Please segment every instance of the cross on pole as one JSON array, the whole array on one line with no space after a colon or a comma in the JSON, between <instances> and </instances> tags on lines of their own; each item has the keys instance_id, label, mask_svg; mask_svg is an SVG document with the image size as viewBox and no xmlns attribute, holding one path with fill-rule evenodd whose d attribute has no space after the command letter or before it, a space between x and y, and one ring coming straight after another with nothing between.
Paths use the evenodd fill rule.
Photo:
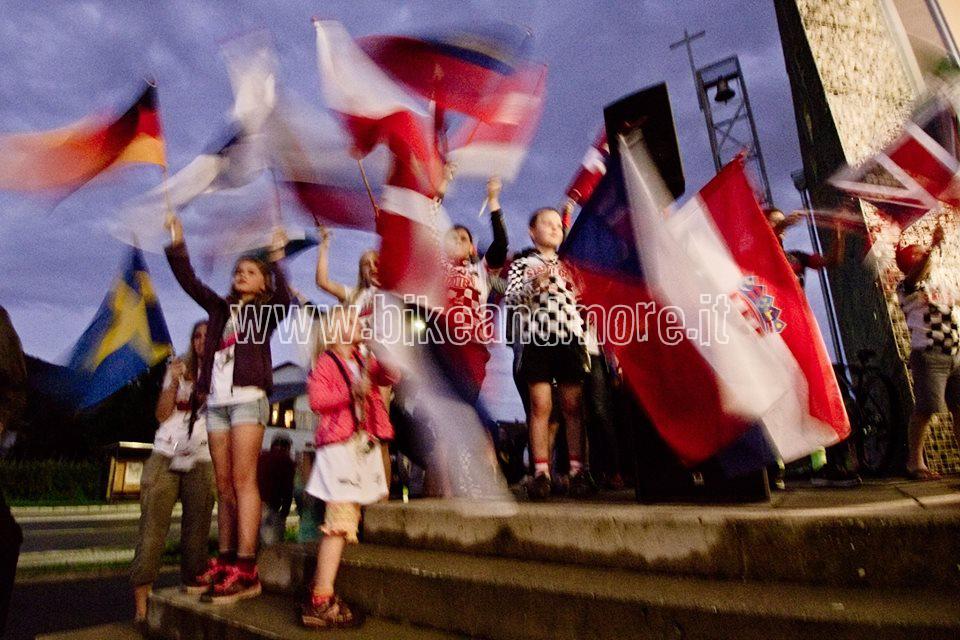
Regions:
<instances>
[{"instance_id":1,"label":"cross on pole","mask_svg":"<svg viewBox=\"0 0 960 640\"><path fill-rule=\"evenodd\" d=\"M696 66L693 57L691 43L695 40L705 36L705 30L699 31L693 34L689 34L685 28L683 38L669 45L669 50L674 50L680 46L685 45L688 55L689 62L692 74L696 85ZM704 96L700 95L700 91L698 89L698 95L701 111L705 109L703 104Z\"/></svg>"}]
</instances>

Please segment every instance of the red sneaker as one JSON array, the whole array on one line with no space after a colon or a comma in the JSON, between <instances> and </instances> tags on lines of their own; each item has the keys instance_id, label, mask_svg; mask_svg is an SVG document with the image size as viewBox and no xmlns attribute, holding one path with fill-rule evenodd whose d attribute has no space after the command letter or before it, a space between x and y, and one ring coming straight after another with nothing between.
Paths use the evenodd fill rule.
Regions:
<instances>
[{"instance_id":1,"label":"red sneaker","mask_svg":"<svg viewBox=\"0 0 960 640\"><path fill-rule=\"evenodd\" d=\"M183 586L183 591L188 594L195 595L199 595L208 591L213 584L218 581L228 565L221 563L218 558L213 558L208 561L207 568L203 573L195 577L193 581Z\"/></svg>"},{"instance_id":2,"label":"red sneaker","mask_svg":"<svg viewBox=\"0 0 960 640\"><path fill-rule=\"evenodd\" d=\"M212 585L208 591L201 596L201 602L213 604L229 604L244 599L258 596L261 592L261 585L256 567L251 573L242 572L237 566L230 565L226 568L219 580Z\"/></svg>"}]
</instances>

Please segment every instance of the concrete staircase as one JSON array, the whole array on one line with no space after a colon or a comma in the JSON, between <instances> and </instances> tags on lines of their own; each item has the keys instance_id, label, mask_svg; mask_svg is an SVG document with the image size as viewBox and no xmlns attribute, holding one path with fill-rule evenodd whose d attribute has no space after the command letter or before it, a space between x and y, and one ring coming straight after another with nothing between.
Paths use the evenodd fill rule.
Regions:
<instances>
[{"instance_id":1,"label":"concrete staircase","mask_svg":"<svg viewBox=\"0 0 960 640\"><path fill-rule=\"evenodd\" d=\"M378 505L367 510L363 544L349 550L338 580L338 592L373 616L361 630L342 636L392 638L476 637L493 639L640 638L735 638L928 639L960 637L960 496L809 508L636 506L632 504L518 504L509 515L485 505L436 500ZM210 608L169 590L153 596L150 625L154 636L174 639L307 637L297 624L296 603L314 569L314 546L282 545L264 550L260 573L270 595L234 607Z\"/></svg>"}]
</instances>

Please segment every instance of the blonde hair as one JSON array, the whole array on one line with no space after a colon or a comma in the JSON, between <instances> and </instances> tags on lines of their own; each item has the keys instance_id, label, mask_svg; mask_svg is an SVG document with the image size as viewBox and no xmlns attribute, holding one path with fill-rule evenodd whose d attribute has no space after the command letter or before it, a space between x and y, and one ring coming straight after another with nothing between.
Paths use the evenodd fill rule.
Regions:
<instances>
[{"instance_id":1,"label":"blonde hair","mask_svg":"<svg viewBox=\"0 0 960 640\"><path fill-rule=\"evenodd\" d=\"M369 255L379 259L379 252L374 249L368 249L362 253L358 261L358 275L357 286L351 297L355 299L362 291L373 286L369 281L364 279L362 266L364 261ZM354 300L349 300L346 302L354 302Z\"/></svg>"}]
</instances>

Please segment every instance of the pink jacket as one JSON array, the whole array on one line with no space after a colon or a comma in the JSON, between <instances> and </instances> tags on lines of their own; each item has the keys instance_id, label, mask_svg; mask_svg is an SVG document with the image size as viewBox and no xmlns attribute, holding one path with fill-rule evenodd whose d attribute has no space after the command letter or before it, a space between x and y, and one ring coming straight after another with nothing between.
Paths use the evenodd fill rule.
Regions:
<instances>
[{"instance_id":1,"label":"pink jacket","mask_svg":"<svg viewBox=\"0 0 960 640\"><path fill-rule=\"evenodd\" d=\"M344 379L332 352L328 351L319 356L307 380L307 389L311 408L319 417L314 443L319 447L348 440L357 429L354 419L350 388ZM399 378L390 373L371 355L364 359L357 350L351 356L367 369L372 385L366 400L366 424L360 426L380 440L391 440L395 434L383 402L378 387L394 384ZM345 361L342 366L348 377L353 381L353 373Z\"/></svg>"}]
</instances>

